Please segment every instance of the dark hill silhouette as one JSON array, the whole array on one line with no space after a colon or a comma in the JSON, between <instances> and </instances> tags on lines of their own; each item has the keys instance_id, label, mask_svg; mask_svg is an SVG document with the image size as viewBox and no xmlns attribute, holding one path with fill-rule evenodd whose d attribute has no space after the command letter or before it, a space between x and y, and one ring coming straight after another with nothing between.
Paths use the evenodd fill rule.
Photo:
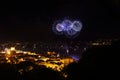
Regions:
<instances>
[{"instance_id":1,"label":"dark hill silhouette","mask_svg":"<svg viewBox=\"0 0 120 80\"><path fill-rule=\"evenodd\" d=\"M20 76L20 74L19 74L15 65L6 63L2 63L4 64L0 64L0 80L18 80Z\"/></svg>"},{"instance_id":2,"label":"dark hill silhouette","mask_svg":"<svg viewBox=\"0 0 120 80\"><path fill-rule=\"evenodd\" d=\"M120 49L118 45L119 40L118 42L113 42L111 46L103 46L93 47L89 49L84 53L83 54L82 59L77 63L73 63L68 66L67 65L66 73L68 74L68 78L66 79L71 80L96 80L107 79L105 80L112 79L116 79L120 76L118 76L119 62L119 57Z\"/></svg>"}]
</instances>

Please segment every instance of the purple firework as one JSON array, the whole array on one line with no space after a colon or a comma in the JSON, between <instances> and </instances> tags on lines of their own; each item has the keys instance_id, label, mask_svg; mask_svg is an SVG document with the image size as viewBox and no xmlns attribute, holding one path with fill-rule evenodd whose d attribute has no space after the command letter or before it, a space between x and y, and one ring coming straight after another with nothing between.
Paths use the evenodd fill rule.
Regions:
<instances>
[{"instance_id":1,"label":"purple firework","mask_svg":"<svg viewBox=\"0 0 120 80\"><path fill-rule=\"evenodd\" d=\"M68 37L76 37L76 34L77 36L80 31L81 31L82 27L82 23L79 21L72 21L68 20L65 20L61 21L57 23L53 26L53 31L57 34L61 35L62 34L66 35Z\"/></svg>"}]
</instances>

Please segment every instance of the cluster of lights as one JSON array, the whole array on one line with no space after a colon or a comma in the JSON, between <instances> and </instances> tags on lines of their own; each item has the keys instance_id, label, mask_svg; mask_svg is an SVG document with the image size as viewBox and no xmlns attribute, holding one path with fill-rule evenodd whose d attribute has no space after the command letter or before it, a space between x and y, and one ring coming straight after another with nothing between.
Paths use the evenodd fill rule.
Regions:
<instances>
[{"instance_id":1,"label":"cluster of lights","mask_svg":"<svg viewBox=\"0 0 120 80\"><path fill-rule=\"evenodd\" d=\"M82 23L79 21L73 21L69 20L65 19L67 20L60 21L54 24L53 29L54 32L59 35L63 35L63 34L67 36L68 37L72 37L78 35L79 31L80 32L82 28Z\"/></svg>"},{"instance_id":2,"label":"cluster of lights","mask_svg":"<svg viewBox=\"0 0 120 80\"><path fill-rule=\"evenodd\" d=\"M35 53L30 53L32 52L26 51L16 50L15 47L10 47L12 48L5 48L5 51L2 51L2 53L5 53L5 60L2 62L0 63L5 63L3 62L7 63L5 62L12 64L20 64L18 63L28 60L32 61L31 60L35 62L35 64L39 65L43 65L47 67L48 68L50 68L54 70L61 71L64 67L70 63L72 63L74 60L70 58L67 58L61 59L59 54L58 53L56 59L54 58L52 58L41 56ZM48 52L47 51L48 55L52 55L56 54L54 51L52 52ZM30 71L34 68L31 66L30 66L25 70ZM18 71L21 75L23 73L23 69L21 69ZM24 55L25 53L25 57L19 57ZM37 55L35 56L28 56L30 55ZM17 54L20 52L20 53L18 56ZM69 52L69 50L66 51ZM42 59L42 63L41 61ZM21 54L22 53L24 54Z\"/></svg>"}]
</instances>

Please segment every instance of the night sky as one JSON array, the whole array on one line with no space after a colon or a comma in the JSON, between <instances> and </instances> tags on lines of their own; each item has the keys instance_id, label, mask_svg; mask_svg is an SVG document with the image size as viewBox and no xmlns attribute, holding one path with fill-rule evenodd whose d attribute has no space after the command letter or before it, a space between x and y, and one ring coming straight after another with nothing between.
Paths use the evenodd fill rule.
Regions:
<instances>
[{"instance_id":1,"label":"night sky","mask_svg":"<svg viewBox=\"0 0 120 80\"><path fill-rule=\"evenodd\" d=\"M54 34L52 30L53 23L57 20L61 20L65 18L81 20L83 24L83 28L79 36L74 39L78 39L77 40L100 38L105 37L119 37L120 35L120 10L120 1L118 0L73 0L41 0L37 1L33 0L34 1L27 0L29 1L16 0L18 1L13 1L5 2L7 1L1 2L0 3L0 40L41 40L45 41L54 40L59 40L66 39L66 37L64 36L59 36Z\"/></svg>"}]
</instances>

